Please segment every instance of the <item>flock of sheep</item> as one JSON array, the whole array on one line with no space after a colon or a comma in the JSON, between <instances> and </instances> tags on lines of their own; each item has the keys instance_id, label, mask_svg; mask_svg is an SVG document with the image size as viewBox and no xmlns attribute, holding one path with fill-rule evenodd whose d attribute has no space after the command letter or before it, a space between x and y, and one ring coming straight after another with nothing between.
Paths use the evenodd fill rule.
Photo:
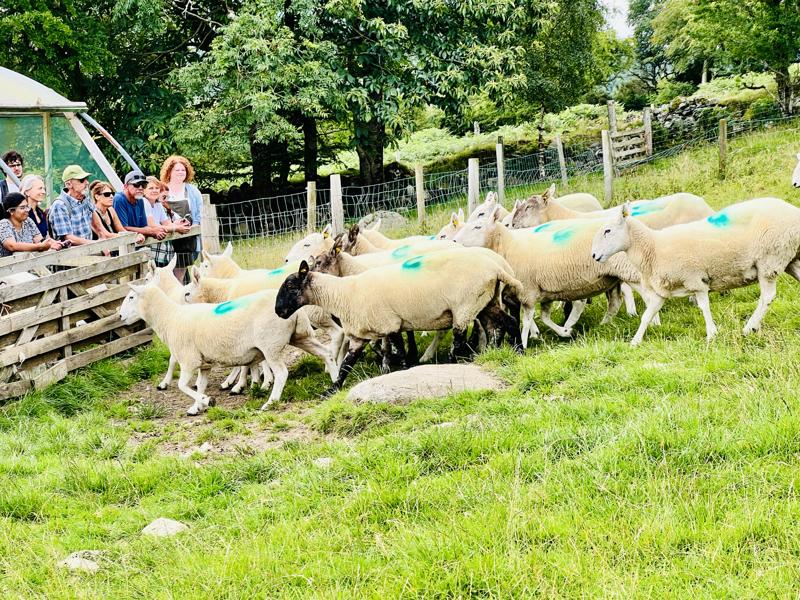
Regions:
<instances>
[{"instance_id":1,"label":"flock of sheep","mask_svg":"<svg viewBox=\"0 0 800 600\"><path fill-rule=\"evenodd\" d=\"M635 290L646 306L632 344L640 344L649 324L658 324L658 312L668 298L692 295L705 318L707 339L716 334L708 293L759 283L761 293L757 308L744 327L745 335L757 330L776 292L776 278L785 271L800 281L800 209L776 198L761 198L731 205L715 213L698 195L680 193L603 210L592 194L578 193L557 198L554 187L517 203L509 213L491 192L466 220L460 210L436 236L414 236L393 240L379 232L380 222L370 229L355 225L345 234L333 237L329 228L300 240L290 251L283 266L272 269L243 270L233 261L231 245L220 256L204 253L202 265L192 269L192 282L184 287L173 277L171 266L154 270L144 285L133 285L119 312L126 325L142 318L166 344L171 354L169 370L158 388L164 389L172 380L175 363L181 367L178 388L194 400L187 414L195 415L208 408L207 383L210 363L234 367L222 387L240 393L249 377L272 390L262 410L279 399L289 374L281 350L290 345L322 358L333 383L327 394L339 390L368 343L372 342L385 372L395 359L407 366L418 360L414 331L433 331L436 335L420 360L433 359L444 331L453 329L452 359L461 358L506 338L519 349L541 335L534 316L538 304L541 322L559 336L569 338L589 298L605 293L609 303L603 322L612 320L624 302L629 315L636 315ZM565 302L566 323L559 325L550 317L554 302ZM189 382L197 372L196 390Z\"/></svg>"}]
</instances>

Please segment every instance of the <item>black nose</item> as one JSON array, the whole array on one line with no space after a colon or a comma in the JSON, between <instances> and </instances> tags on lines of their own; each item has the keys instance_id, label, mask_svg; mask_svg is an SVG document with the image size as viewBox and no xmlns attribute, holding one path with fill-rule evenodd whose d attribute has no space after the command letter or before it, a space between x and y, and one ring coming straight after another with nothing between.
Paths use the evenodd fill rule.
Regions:
<instances>
[{"instance_id":1,"label":"black nose","mask_svg":"<svg viewBox=\"0 0 800 600\"><path fill-rule=\"evenodd\" d=\"M793 187L798 188L800 188L800 182L794 182L793 185Z\"/></svg>"}]
</instances>

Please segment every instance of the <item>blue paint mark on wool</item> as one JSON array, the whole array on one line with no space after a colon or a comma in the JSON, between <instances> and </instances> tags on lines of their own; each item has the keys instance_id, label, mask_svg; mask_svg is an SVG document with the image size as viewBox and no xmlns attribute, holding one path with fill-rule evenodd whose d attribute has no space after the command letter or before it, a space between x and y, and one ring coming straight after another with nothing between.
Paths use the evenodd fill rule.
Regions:
<instances>
[{"instance_id":1,"label":"blue paint mark on wool","mask_svg":"<svg viewBox=\"0 0 800 600\"><path fill-rule=\"evenodd\" d=\"M631 216L640 216L654 213L659 211L663 209L663 206L661 204L654 201L646 201L642 202L638 202L633 204L631 211Z\"/></svg>"},{"instance_id":2,"label":"blue paint mark on wool","mask_svg":"<svg viewBox=\"0 0 800 600\"><path fill-rule=\"evenodd\" d=\"M552 237L553 242L558 245L563 245L567 244L574 234L576 230L572 227L569 227L562 230L555 232Z\"/></svg>"},{"instance_id":3,"label":"blue paint mark on wool","mask_svg":"<svg viewBox=\"0 0 800 600\"><path fill-rule=\"evenodd\" d=\"M722 211L713 215L712 215L707 218L708 223L718 228L724 228L730 226L731 222L730 217L726 213Z\"/></svg>"},{"instance_id":4,"label":"blue paint mark on wool","mask_svg":"<svg viewBox=\"0 0 800 600\"><path fill-rule=\"evenodd\" d=\"M435 234L427 237L428 240L435 240L436 238Z\"/></svg>"},{"instance_id":5,"label":"blue paint mark on wool","mask_svg":"<svg viewBox=\"0 0 800 600\"><path fill-rule=\"evenodd\" d=\"M412 258L411 258L402 263L402 270L420 270L423 262L423 256L417 256Z\"/></svg>"},{"instance_id":6,"label":"blue paint mark on wool","mask_svg":"<svg viewBox=\"0 0 800 600\"><path fill-rule=\"evenodd\" d=\"M403 258L409 254L411 250L411 245L405 245L397 248L391 254L392 257L398 259Z\"/></svg>"},{"instance_id":7,"label":"blue paint mark on wool","mask_svg":"<svg viewBox=\"0 0 800 600\"><path fill-rule=\"evenodd\" d=\"M222 303L215 306L212 312L217 315L224 315L237 309L245 307L251 303L254 295L244 296L244 297Z\"/></svg>"},{"instance_id":8,"label":"blue paint mark on wool","mask_svg":"<svg viewBox=\"0 0 800 600\"><path fill-rule=\"evenodd\" d=\"M285 267L282 267L271 270L267 274L268 277L272 277L280 275L285 273L286 270Z\"/></svg>"},{"instance_id":9,"label":"blue paint mark on wool","mask_svg":"<svg viewBox=\"0 0 800 600\"><path fill-rule=\"evenodd\" d=\"M533 229L533 233L538 233L545 230L549 229L554 226L554 222L552 221L541 224Z\"/></svg>"}]
</instances>

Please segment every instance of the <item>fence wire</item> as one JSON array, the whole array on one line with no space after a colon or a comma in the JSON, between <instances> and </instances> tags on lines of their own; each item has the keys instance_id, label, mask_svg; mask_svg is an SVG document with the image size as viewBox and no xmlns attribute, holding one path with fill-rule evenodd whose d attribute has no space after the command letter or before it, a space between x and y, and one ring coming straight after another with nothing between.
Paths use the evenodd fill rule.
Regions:
<instances>
[{"instance_id":1,"label":"fence wire","mask_svg":"<svg viewBox=\"0 0 800 600\"><path fill-rule=\"evenodd\" d=\"M719 107L698 110L691 118L669 117L662 123L654 115L652 133L653 153L625 165L625 172L642 164L680 153L693 146L715 142L718 138L720 117L728 119L728 140L757 130L796 122L800 116L781 116L773 105L764 103L760 106L740 113L722 112ZM278 244L284 247L308 231L307 196L305 191L282 196L255 199L217 206L222 241L241 241L252 246ZM393 211L412 218L417 208L415 178L409 177L374 185L342 187L342 200L345 222L352 222L378 211ZM506 157L504 165L506 190L561 180L561 168L556 147L551 146L532 154ZM426 207L430 208L447 203L464 203L468 193L468 169L454 171L425 173L423 179ZM564 167L569 178L603 172L603 160L600 139L595 142L564 146ZM316 230L331 222L331 197L329 188L317 189L316 204ZM497 187L498 169L495 161L479 165L479 192L481 196Z\"/></svg>"}]
</instances>

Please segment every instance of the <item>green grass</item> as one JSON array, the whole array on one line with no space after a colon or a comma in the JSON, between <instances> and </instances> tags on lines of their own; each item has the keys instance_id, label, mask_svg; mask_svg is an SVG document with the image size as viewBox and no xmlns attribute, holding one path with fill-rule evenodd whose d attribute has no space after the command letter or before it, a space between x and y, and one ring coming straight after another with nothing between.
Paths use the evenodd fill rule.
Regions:
<instances>
[{"instance_id":1,"label":"green grass","mask_svg":"<svg viewBox=\"0 0 800 600\"><path fill-rule=\"evenodd\" d=\"M503 347L478 359L510 384L500 393L465 393L403 405L352 405L342 395L320 402L315 397L326 381L319 362L307 358L294 368L283 405L265 415L255 412L261 401L257 392L237 407L214 408L195 426L183 420L159 431L156 415L121 399L120 393L138 379L157 381L166 364L162 347L142 351L125 363L100 363L47 390L0 409L0 587L3 597L91 598L412 597L656 597L795 597L800 573L800 464L800 393L800 288L785 277L760 334L744 339L739 331L756 304L756 287L711 299L721 335L707 345L700 311L681 299L665 305L661 327L652 328L639 349L627 346L638 321L625 315L602 327L603 300L590 304L575 342L563 342L549 335L522 357ZM799 202L789 182L800 133L777 129L732 141L728 180L717 181L715 150L706 147L642 168L616 182L617 200L688 190L703 195L715 207L768 193ZM162 444L199 430L213 443L229 435L279 436L300 424L318 436L262 451L207 457L165 453ZM66 573L55 566L66 554L83 549L102 550L104 568L94 576ZM191 530L175 538L151 541L138 532L160 515L183 520ZM571 187L600 193L602 181L589 177ZM162 431L148 444L133 444L136 434ZM374 373L374 365L366 363L355 379ZM314 464L319 456L333 459L328 469Z\"/></svg>"}]
</instances>

